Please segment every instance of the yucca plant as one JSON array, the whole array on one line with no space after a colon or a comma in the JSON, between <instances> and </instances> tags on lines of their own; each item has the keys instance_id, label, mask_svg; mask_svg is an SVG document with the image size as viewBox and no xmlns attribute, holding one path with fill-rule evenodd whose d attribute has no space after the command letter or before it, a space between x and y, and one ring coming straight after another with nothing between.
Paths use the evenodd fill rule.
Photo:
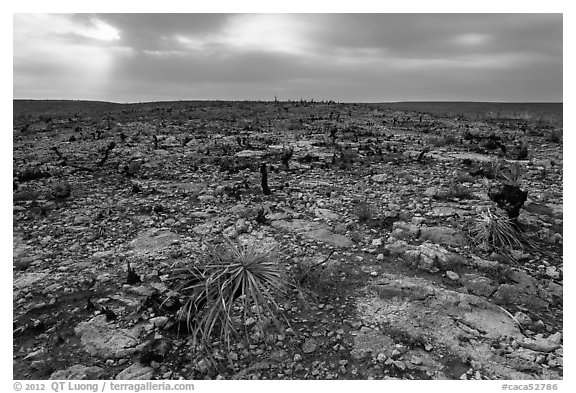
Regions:
<instances>
[{"instance_id":1,"label":"yucca plant","mask_svg":"<svg viewBox=\"0 0 576 393\"><path fill-rule=\"evenodd\" d=\"M254 243L239 245L226 241L222 247L216 248L211 247L206 256L206 261L179 269L176 276L185 279L177 292L187 299L180 312L181 319L185 319L190 332L196 342L201 344L206 348L210 347L210 337L215 331L219 331L219 339L229 344L232 336L239 333L240 328L249 318L253 318L261 329L268 318L278 326L279 307L274 296L284 294L287 283L283 269L279 266L277 254L274 247L266 244ZM245 335L249 338L248 330L244 330Z\"/></svg>"},{"instance_id":2,"label":"yucca plant","mask_svg":"<svg viewBox=\"0 0 576 393\"><path fill-rule=\"evenodd\" d=\"M481 214L481 219L477 221L471 230L471 235L472 241L475 245L487 247L490 249L496 250L506 255L511 256L511 249L524 249L523 241L526 240L510 219L497 212L493 212L489 209Z\"/></svg>"},{"instance_id":3,"label":"yucca plant","mask_svg":"<svg viewBox=\"0 0 576 393\"><path fill-rule=\"evenodd\" d=\"M520 187L523 178L526 172L526 170L523 166L516 162L508 166L499 165L497 178L505 185L508 185L512 187Z\"/></svg>"}]
</instances>

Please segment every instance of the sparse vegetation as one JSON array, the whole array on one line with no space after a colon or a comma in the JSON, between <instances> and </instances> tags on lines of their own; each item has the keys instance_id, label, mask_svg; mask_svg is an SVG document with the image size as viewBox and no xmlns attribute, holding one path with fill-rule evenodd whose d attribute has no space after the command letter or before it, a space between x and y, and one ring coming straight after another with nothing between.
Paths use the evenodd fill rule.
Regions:
<instances>
[{"instance_id":1,"label":"sparse vegetation","mask_svg":"<svg viewBox=\"0 0 576 393\"><path fill-rule=\"evenodd\" d=\"M354 210L354 214L358 217L358 221L361 223L366 223L370 222L373 218L373 214L374 214L372 206L367 202L359 202L355 205Z\"/></svg>"},{"instance_id":2,"label":"sparse vegetation","mask_svg":"<svg viewBox=\"0 0 576 393\"><path fill-rule=\"evenodd\" d=\"M260 243L255 243L240 245L226 241L221 247L210 247L206 255L202 256L202 260L191 261L188 265L176 270L174 277L183 282L177 292L186 299L179 316L185 320L193 337L208 349L211 345L212 332L217 332L220 340L230 343L231 336L243 332L250 338L245 326L249 318L254 318L258 326L262 327L266 317L279 324L279 307L274 297L284 293L287 285L285 273L279 263L277 254L272 246Z\"/></svg>"},{"instance_id":3,"label":"sparse vegetation","mask_svg":"<svg viewBox=\"0 0 576 393\"><path fill-rule=\"evenodd\" d=\"M515 249L523 249L524 247L522 240L523 238L517 227L510 219L495 211L489 209L481 213L480 218L475 224L471 230L472 242L477 246L487 247L490 250L494 250L505 255L511 255L511 251Z\"/></svg>"},{"instance_id":4,"label":"sparse vegetation","mask_svg":"<svg viewBox=\"0 0 576 393\"><path fill-rule=\"evenodd\" d=\"M61 181L56 181L52 182L50 189L50 195L52 198L59 199L63 199L68 198L71 194L71 185L66 181L59 180Z\"/></svg>"},{"instance_id":5,"label":"sparse vegetation","mask_svg":"<svg viewBox=\"0 0 576 393\"><path fill-rule=\"evenodd\" d=\"M561 129L554 129L549 133L548 140L553 143L557 143L561 144L563 140L563 130Z\"/></svg>"}]
</instances>

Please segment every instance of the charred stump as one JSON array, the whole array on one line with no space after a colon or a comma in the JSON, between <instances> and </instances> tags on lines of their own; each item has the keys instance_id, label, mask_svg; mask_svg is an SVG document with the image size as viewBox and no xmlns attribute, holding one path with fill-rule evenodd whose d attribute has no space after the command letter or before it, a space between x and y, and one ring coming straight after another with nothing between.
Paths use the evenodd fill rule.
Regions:
<instances>
[{"instance_id":1,"label":"charred stump","mask_svg":"<svg viewBox=\"0 0 576 393\"><path fill-rule=\"evenodd\" d=\"M260 166L261 180L261 184L263 192L266 195L271 195L271 191L268 185L268 175L267 170L266 163L262 163Z\"/></svg>"},{"instance_id":2,"label":"charred stump","mask_svg":"<svg viewBox=\"0 0 576 393\"><path fill-rule=\"evenodd\" d=\"M512 220L516 220L518 217L521 209L527 198L528 193L527 191L523 191L518 187L513 185L505 184L490 190L488 197L507 213L508 217Z\"/></svg>"},{"instance_id":3,"label":"charred stump","mask_svg":"<svg viewBox=\"0 0 576 393\"><path fill-rule=\"evenodd\" d=\"M289 149L282 154L281 159L283 165L286 170L289 170L289 160L292 158L293 154L293 149Z\"/></svg>"},{"instance_id":4,"label":"charred stump","mask_svg":"<svg viewBox=\"0 0 576 393\"><path fill-rule=\"evenodd\" d=\"M110 142L110 143L104 150L102 159L97 163L97 167L102 167L108 158L109 154L114 148L116 146L115 142Z\"/></svg>"}]
</instances>

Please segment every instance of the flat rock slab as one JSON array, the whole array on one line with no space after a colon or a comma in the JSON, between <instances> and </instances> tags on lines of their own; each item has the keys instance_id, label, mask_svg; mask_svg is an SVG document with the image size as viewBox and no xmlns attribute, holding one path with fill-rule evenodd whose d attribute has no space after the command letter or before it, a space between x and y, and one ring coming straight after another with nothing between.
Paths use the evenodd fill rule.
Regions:
<instances>
[{"instance_id":1,"label":"flat rock slab","mask_svg":"<svg viewBox=\"0 0 576 393\"><path fill-rule=\"evenodd\" d=\"M433 226L431 227L422 227L420 230L420 239L425 241L428 240L434 243L456 247L461 247L467 244L467 240L462 232L450 227Z\"/></svg>"},{"instance_id":2,"label":"flat rock slab","mask_svg":"<svg viewBox=\"0 0 576 393\"><path fill-rule=\"evenodd\" d=\"M539 376L523 369L516 369L507 363L507 359L498 355L491 347L494 340L515 339L520 342L524 339L514 320L498 307L478 296L453 291L436 285L422 278L388 274L383 274L374 285L364 288L365 296L358 297L357 310L359 318L366 324L384 325L395 331L400 331L417 341L430 343L434 348L442 348L450 354L459 358L477 361L483 368L482 374L494 379L533 379ZM360 337L356 339L354 352L379 351L387 340L385 331L372 331L369 337ZM377 288L385 286L389 289L379 294ZM554 346L541 345L546 350ZM371 349L370 340L375 344Z\"/></svg>"},{"instance_id":3,"label":"flat rock slab","mask_svg":"<svg viewBox=\"0 0 576 393\"><path fill-rule=\"evenodd\" d=\"M325 224L321 223L312 221L308 221L299 219L295 219L290 221L284 220L280 220L272 221L271 224L272 227L277 229L282 230L299 233L303 233L315 230L322 229L326 229L329 227Z\"/></svg>"},{"instance_id":4,"label":"flat rock slab","mask_svg":"<svg viewBox=\"0 0 576 393\"><path fill-rule=\"evenodd\" d=\"M47 273L43 273L37 272L39 273L29 273L23 274L19 277L14 279L13 284L15 288L20 290L28 287L43 279L49 275Z\"/></svg>"},{"instance_id":5,"label":"flat rock slab","mask_svg":"<svg viewBox=\"0 0 576 393\"><path fill-rule=\"evenodd\" d=\"M207 185L207 183L194 183L182 182L174 184L174 186L177 190L194 195L198 195L202 192L201 191L205 189Z\"/></svg>"},{"instance_id":6,"label":"flat rock slab","mask_svg":"<svg viewBox=\"0 0 576 393\"><path fill-rule=\"evenodd\" d=\"M151 367L145 366L140 363L135 363L125 369L116 376L114 380L151 380L154 373L154 371Z\"/></svg>"},{"instance_id":7,"label":"flat rock slab","mask_svg":"<svg viewBox=\"0 0 576 393\"><path fill-rule=\"evenodd\" d=\"M179 238L177 234L166 230L149 229L142 232L133 240L129 243L137 254L143 254L156 253L174 244L179 242Z\"/></svg>"},{"instance_id":8,"label":"flat rock slab","mask_svg":"<svg viewBox=\"0 0 576 393\"><path fill-rule=\"evenodd\" d=\"M351 247L353 244L352 240L342 235L335 234L326 229L320 229L308 232L303 234L304 237L310 238L323 243L329 244L335 247Z\"/></svg>"},{"instance_id":9,"label":"flat rock slab","mask_svg":"<svg viewBox=\"0 0 576 393\"><path fill-rule=\"evenodd\" d=\"M41 255L32 247L26 244L23 239L22 236L14 234L13 237L13 265L15 269L20 270L24 270L28 268L34 261L41 258Z\"/></svg>"},{"instance_id":10,"label":"flat rock slab","mask_svg":"<svg viewBox=\"0 0 576 393\"><path fill-rule=\"evenodd\" d=\"M264 151L247 150L243 150L235 154L235 157L242 158L260 158L264 155Z\"/></svg>"},{"instance_id":11,"label":"flat rock slab","mask_svg":"<svg viewBox=\"0 0 576 393\"><path fill-rule=\"evenodd\" d=\"M333 233L328 229L329 227L325 224L317 222L296 219L291 221L279 220L271 222L271 226L277 229L298 233L305 237L321 242L329 244L335 247L348 247L352 246L353 242L345 236Z\"/></svg>"},{"instance_id":12,"label":"flat rock slab","mask_svg":"<svg viewBox=\"0 0 576 393\"><path fill-rule=\"evenodd\" d=\"M95 380L100 379L105 370L97 366L87 366L78 364L70 367L66 369L56 371L50 376L49 380Z\"/></svg>"},{"instance_id":13,"label":"flat rock slab","mask_svg":"<svg viewBox=\"0 0 576 393\"><path fill-rule=\"evenodd\" d=\"M476 153L468 152L459 152L455 153L450 153L445 156L454 159L463 160L467 159L472 161L481 162L490 162L494 161L492 156L484 155Z\"/></svg>"},{"instance_id":14,"label":"flat rock slab","mask_svg":"<svg viewBox=\"0 0 576 393\"><path fill-rule=\"evenodd\" d=\"M446 206L435 206L429 214L430 216L439 217L446 217L463 216L468 215L471 213L469 211L461 209L454 208Z\"/></svg>"},{"instance_id":15,"label":"flat rock slab","mask_svg":"<svg viewBox=\"0 0 576 393\"><path fill-rule=\"evenodd\" d=\"M334 221L340 220L341 216L327 209L317 208L314 212L317 217Z\"/></svg>"},{"instance_id":16,"label":"flat rock slab","mask_svg":"<svg viewBox=\"0 0 576 393\"><path fill-rule=\"evenodd\" d=\"M382 332L370 329L371 330L361 330L354 337L354 347L351 351L351 355L356 359L360 359L369 354L375 356L381 353L388 352L394 344L394 340L390 337L382 333Z\"/></svg>"},{"instance_id":17,"label":"flat rock slab","mask_svg":"<svg viewBox=\"0 0 576 393\"><path fill-rule=\"evenodd\" d=\"M105 315L99 315L88 321L78 324L75 330L76 335L80 336L81 342L87 352L92 355L105 359L126 357L134 353L137 349L141 328L134 328L129 330L116 327L108 323Z\"/></svg>"}]
</instances>

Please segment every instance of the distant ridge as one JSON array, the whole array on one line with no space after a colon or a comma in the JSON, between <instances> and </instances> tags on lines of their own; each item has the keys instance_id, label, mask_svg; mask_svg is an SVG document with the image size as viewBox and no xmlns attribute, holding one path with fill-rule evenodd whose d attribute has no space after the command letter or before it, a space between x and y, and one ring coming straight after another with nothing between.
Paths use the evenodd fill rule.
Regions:
<instances>
[{"instance_id":1,"label":"distant ridge","mask_svg":"<svg viewBox=\"0 0 576 393\"><path fill-rule=\"evenodd\" d=\"M532 116L539 116L552 117L562 121L563 111L563 102L545 102L485 102L463 101L402 101L398 102L366 103L341 103L348 106L352 104L420 112L426 112L438 114L471 116L481 113L489 113L499 118L506 118L509 114L511 118L518 117L528 113ZM124 103L84 100L69 100L13 99L13 110L14 116L23 116L31 114L39 115L57 112L70 112L79 114L97 114L108 111L121 110L125 108L150 107L150 106L173 107L195 103L221 102L226 103L270 103L274 101L237 101L215 100L157 101L137 103Z\"/></svg>"}]
</instances>

